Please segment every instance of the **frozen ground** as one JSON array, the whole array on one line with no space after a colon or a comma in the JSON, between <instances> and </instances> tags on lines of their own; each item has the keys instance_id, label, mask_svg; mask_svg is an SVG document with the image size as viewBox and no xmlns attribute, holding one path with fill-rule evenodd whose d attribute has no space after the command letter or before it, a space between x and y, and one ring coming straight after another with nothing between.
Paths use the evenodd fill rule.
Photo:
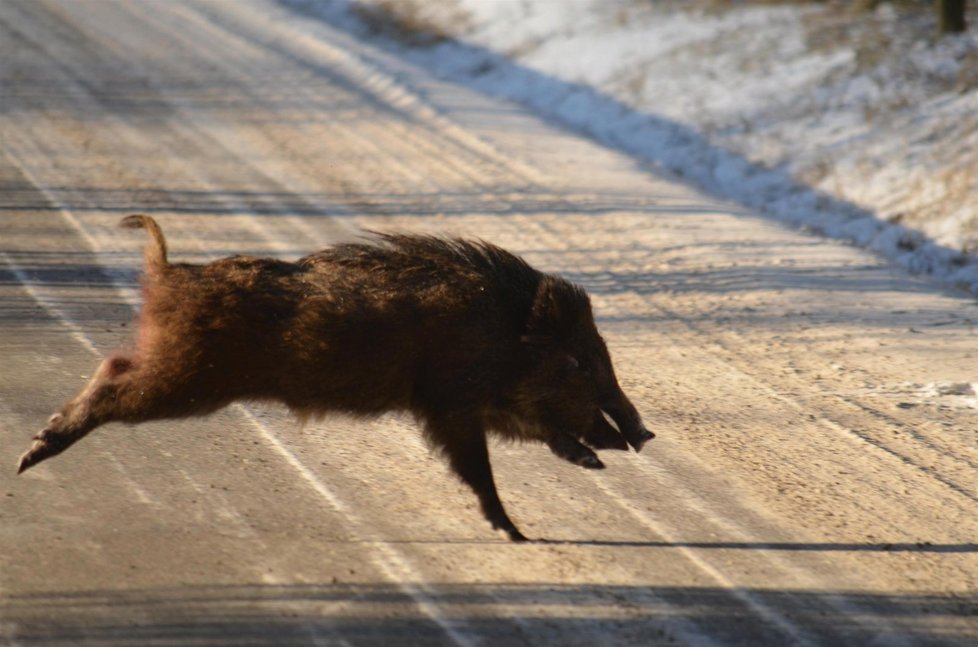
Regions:
<instances>
[{"instance_id":1,"label":"frozen ground","mask_svg":"<svg viewBox=\"0 0 978 647\"><path fill-rule=\"evenodd\" d=\"M650 163L691 180L698 187L770 215L875 250L911 270L975 292L978 288L978 265L967 253L978 247L978 32L937 40L931 13L899 11L886 2L873 14L853 16L846 2L717 8L721 3L624 0L495 1L477 0L283 0L340 21L349 10L363 26L417 45L407 55L441 74L522 103ZM443 41L418 34L417 29L452 37ZM383 22L393 13L403 23L397 28Z\"/></svg>"}]
</instances>

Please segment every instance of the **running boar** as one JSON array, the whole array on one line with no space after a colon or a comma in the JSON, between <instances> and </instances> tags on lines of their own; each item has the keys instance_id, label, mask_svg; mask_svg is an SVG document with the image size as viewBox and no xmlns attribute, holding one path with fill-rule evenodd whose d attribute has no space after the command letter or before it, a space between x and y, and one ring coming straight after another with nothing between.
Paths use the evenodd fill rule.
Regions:
<instances>
[{"instance_id":1,"label":"running boar","mask_svg":"<svg viewBox=\"0 0 978 647\"><path fill-rule=\"evenodd\" d=\"M168 263L165 238L153 218L132 214L121 221L123 227L148 229L143 282L144 304L133 349L116 351L101 363L89 384L50 419L19 462L18 473L60 453L101 424L206 415L236 401L282 401L300 420L334 411L367 417L396 409L413 413L430 444L444 455L457 476L476 493L487 521L516 541L526 539L505 513L494 484L487 449L487 432L509 439L542 441L558 456L589 469L604 467L592 449L640 449L652 436L617 383L608 351L596 328L586 292L563 279L536 271L518 257L488 243L420 236L376 234L369 242L339 245L291 262L238 255L203 265Z\"/></svg>"}]
</instances>

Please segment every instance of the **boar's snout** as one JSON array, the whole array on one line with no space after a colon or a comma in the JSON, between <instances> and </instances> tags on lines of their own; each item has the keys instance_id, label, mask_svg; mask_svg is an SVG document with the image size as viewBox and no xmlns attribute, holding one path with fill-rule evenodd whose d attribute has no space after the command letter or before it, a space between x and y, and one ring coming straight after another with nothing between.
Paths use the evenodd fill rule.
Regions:
<instances>
[{"instance_id":1,"label":"boar's snout","mask_svg":"<svg viewBox=\"0 0 978 647\"><path fill-rule=\"evenodd\" d=\"M646 442L654 438L654 434L645 427L637 410L622 390L617 380L609 353L605 344L595 329L589 337L593 338L590 345L597 350L592 361L595 368L593 375L597 392L599 409L615 423L618 432L636 452L640 451Z\"/></svg>"},{"instance_id":2,"label":"boar's snout","mask_svg":"<svg viewBox=\"0 0 978 647\"><path fill-rule=\"evenodd\" d=\"M566 423L570 417L578 421L584 427L589 426L585 421L590 420L590 426L585 430L578 427L577 435L594 449L614 449L627 450L630 446L639 452L644 444L655 436L644 425L638 412L618 384L610 359L603 341L595 330L586 338L592 353L583 352L579 345L577 352L557 351L557 355L565 357L569 369L562 380L563 388L561 400L566 408L578 412L572 416L564 416L562 422ZM578 361L575 356L583 358Z\"/></svg>"},{"instance_id":3,"label":"boar's snout","mask_svg":"<svg viewBox=\"0 0 978 647\"><path fill-rule=\"evenodd\" d=\"M619 391L619 396L614 402L601 404L601 411L612 419L621 435L636 452L640 451L646 442L654 438L654 434L645 427L637 411L624 394Z\"/></svg>"}]
</instances>

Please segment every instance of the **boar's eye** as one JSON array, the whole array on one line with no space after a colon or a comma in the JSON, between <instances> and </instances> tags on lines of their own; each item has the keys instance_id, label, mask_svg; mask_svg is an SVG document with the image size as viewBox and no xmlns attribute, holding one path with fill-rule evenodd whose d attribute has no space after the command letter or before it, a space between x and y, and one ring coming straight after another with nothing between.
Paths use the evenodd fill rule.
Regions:
<instances>
[{"instance_id":1,"label":"boar's eye","mask_svg":"<svg viewBox=\"0 0 978 647\"><path fill-rule=\"evenodd\" d=\"M585 367L581 363L578 359L571 355L567 355L565 356L568 366L571 368L586 375L590 374L590 371Z\"/></svg>"}]
</instances>

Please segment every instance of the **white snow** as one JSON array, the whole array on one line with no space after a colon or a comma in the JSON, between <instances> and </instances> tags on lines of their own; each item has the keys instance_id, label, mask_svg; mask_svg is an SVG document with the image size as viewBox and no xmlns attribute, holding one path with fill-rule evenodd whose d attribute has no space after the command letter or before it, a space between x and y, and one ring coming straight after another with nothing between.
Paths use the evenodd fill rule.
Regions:
<instances>
[{"instance_id":1,"label":"white snow","mask_svg":"<svg viewBox=\"0 0 978 647\"><path fill-rule=\"evenodd\" d=\"M978 410L978 384L966 382L930 382L926 383L907 382L899 384L880 386L868 389L867 393L887 398L895 402L898 408L910 408L920 406L928 406L939 409L948 410Z\"/></svg>"},{"instance_id":2,"label":"white snow","mask_svg":"<svg viewBox=\"0 0 978 647\"><path fill-rule=\"evenodd\" d=\"M848 2L776 5L737 3L722 11L714 3L611 0L362 0L413 21L433 25L453 38L434 47L403 47L403 55L443 76L513 100L716 194L778 219L866 247L911 270L978 293L978 262L967 253L978 248L978 31L938 40L931 13L909 13L884 2L873 14L855 16L847 12ZM281 0L360 30L349 0Z\"/></svg>"}]
</instances>

